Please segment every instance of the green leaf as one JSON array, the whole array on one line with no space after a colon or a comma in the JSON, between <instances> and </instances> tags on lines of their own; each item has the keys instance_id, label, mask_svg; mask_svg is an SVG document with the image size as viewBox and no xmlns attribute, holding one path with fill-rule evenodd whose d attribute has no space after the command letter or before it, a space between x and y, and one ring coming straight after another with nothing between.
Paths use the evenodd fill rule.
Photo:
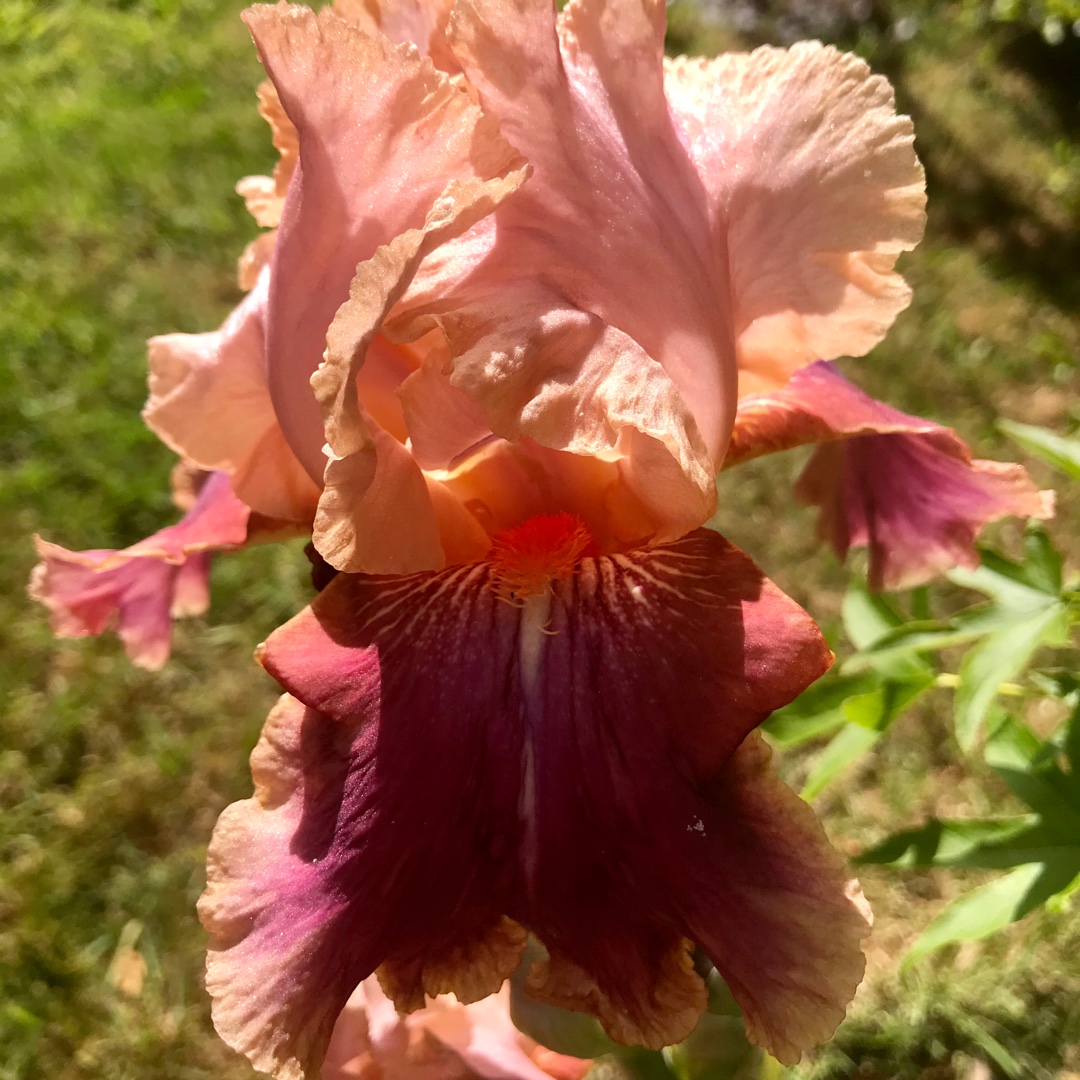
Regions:
<instances>
[{"instance_id":1,"label":"green leaf","mask_svg":"<svg viewBox=\"0 0 1080 1080\"><path fill-rule=\"evenodd\" d=\"M1047 533L1040 523L1032 521L1027 528L1024 538L1025 564L1025 578L1036 588L1056 597L1060 595L1063 587L1062 556L1053 546Z\"/></svg>"},{"instance_id":2,"label":"green leaf","mask_svg":"<svg viewBox=\"0 0 1080 1080\"><path fill-rule=\"evenodd\" d=\"M845 723L843 704L853 695L870 692L880 684L880 676L873 672L864 672L852 675L831 673L811 686L793 702L772 714L762 727L773 743L784 750L834 731Z\"/></svg>"},{"instance_id":3,"label":"green leaf","mask_svg":"<svg viewBox=\"0 0 1080 1080\"><path fill-rule=\"evenodd\" d=\"M1032 814L1012 818L953 821L930 819L925 825L893 834L865 852L856 859L857 863L882 864L901 868L939 866L1004 866L1033 861L1031 857L1016 858L1011 863L994 860L994 854L1010 848L1008 842L1027 834L1038 821L1037 815Z\"/></svg>"},{"instance_id":4,"label":"green leaf","mask_svg":"<svg viewBox=\"0 0 1080 1080\"><path fill-rule=\"evenodd\" d=\"M1062 437L1044 428L999 419L998 427L1018 444L1073 479L1080 479L1080 439Z\"/></svg>"},{"instance_id":5,"label":"green leaf","mask_svg":"<svg viewBox=\"0 0 1080 1080\"><path fill-rule=\"evenodd\" d=\"M998 607L993 603L981 605L963 612L948 620L938 620L911 622L884 635L871 646L847 659L841 666L842 674L854 674L870 668L887 669L886 665L900 658L973 642L1000 628L1007 627L1015 621L1016 615L1012 609ZM1043 598L1033 603L1032 607L1044 607L1047 601Z\"/></svg>"},{"instance_id":6,"label":"green leaf","mask_svg":"<svg viewBox=\"0 0 1080 1080\"><path fill-rule=\"evenodd\" d=\"M595 1019L583 1013L567 1010L538 1001L529 994L526 988L527 974L535 962L546 954L531 938L523 953L522 961L510 979L510 1014L513 1024L523 1033L554 1052L582 1058L593 1058L616 1051L617 1045L608 1037Z\"/></svg>"},{"instance_id":7,"label":"green leaf","mask_svg":"<svg viewBox=\"0 0 1080 1080\"><path fill-rule=\"evenodd\" d=\"M827 785L871 747L877 739L909 705L934 683L934 674L927 666L919 665L907 679L882 679L879 673L863 673L861 677L843 676L836 680L837 689L853 690L859 685L871 687L861 693L850 693L827 715L831 723L827 730L833 730L838 722L844 724L816 759L802 791L802 798L815 798Z\"/></svg>"},{"instance_id":8,"label":"green leaf","mask_svg":"<svg viewBox=\"0 0 1080 1080\"><path fill-rule=\"evenodd\" d=\"M1080 705L1080 678L1072 672L1059 669L1043 670L1030 672L1030 678L1033 684L1047 696L1058 698L1074 706Z\"/></svg>"},{"instance_id":9,"label":"green leaf","mask_svg":"<svg viewBox=\"0 0 1080 1080\"><path fill-rule=\"evenodd\" d=\"M749 1043L741 1017L706 1013L701 1018L691 1035L681 1043L663 1050L664 1057L673 1074L680 1080L753 1080L758 1076L764 1056L764 1052Z\"/></svg>"},{"instance_id":10,"label":"green leaf","mask_svg":"<svg viewBox=\"0 0 1080 1080\"><path fill-rule=\"evenodd\" d=\"M1063 749L1070 764L1071 774L1080 786L1080 703L1078 703L1068 721L1063 742Z\"/></svg>"},{"instance_id":11,"label":"green leaf","mask_svg":"<svg viewBox=\"0 0 1080 1080\"><path fill-rule=\"evenodd\" d=\"M870 593L864 584L857 579L852 579L844 598L841 613L845 633L853 645L859 649L867 648L890 631L902 626L905 620L882 595Z\"/></svg>"},{"instance_id":12,"label":"green leaf","mask_svg":"<svg viewBox=\"0 0 1080 1080\"><path fill-rule=\"evenodd\" d=\"M957 567L947 573L947 578L960 586L982 592L996 601L1001 607L1019 612L1046 605L1048 597L1058 599L1058 590L1049 591L1045 588L1040 575L1031 573L1026 565L1008 559L993 550L982 548L980 565L973 570Z\"/></svg>"},{"instance_id":13,"label":"green leaf","mask_svg":"<svg viewBox=\"0 0 1080 1080\"><path fill-rule=\"evenodd\" d=\"M1035 651L1044 641L1058 639L1062 633L1062 622L1066 615L1062 605L1051 603L1017 617L1012 624L990 634L966 654L958 671L959 681L955 699L955 729L958 742L965 752L971 752L977 741L983 720L997 696L1000 685L1011 680L1025 668Z\"/></svg>"},{"instance_id":14,"label":"green leaf","mask_svg":"<svg viewBox=\"0 0 1080 1080\"><path fill-rule=\"evenodd\" d=\"M928 669L905 680L887 680L874 690L847 698L842 707L843 716L850 722L878 732L886 730L899 715L935 682L934 674Z\"/></svg>"},{"instance_id":15,"label":"green leaf","mask_svg":"<svg viewBox=\"0 0 1080 1080\"><path fill-rule=\"evenodd\" d=\"M901 968L907 968L932 952L948 944L981 939L1022 918L1034 909L1076 889L1080 870L1074 852L1062 849L1041 862L1022 865L1003 876L962 896L947 906L930 924L905 957Z\"/></svg>"},{"instance_id":16,"label":"green leaf","mask_svg":"<svg viewBox=\"0 0 1080 1080\"><path fill-rule=\"evenodd\" d=\"M970 1017L957 1017L958 1025L968 1036L999 1068L1011 1080L1025 1080L1030 1075L1013 1056L983 1026Z\"/></svg>"},{"instance_id":17,"label":"green leaf","mask_svg":"<svg viewBox=\"0 0 1080 1080\"><path fill-rule=\"evenodd\" d=\"M1040 895L1039 884L1043 876L1043 867L1037 863L1020 867L990 883L975 889L952 902L930 924L906 955L902 967L908 968L926 956L948 944L981 939L1002 929L1025 914L1052 894Z\"/></svg>"},{"instance_id":18,"label":"green leaf","mask_svg":"<svg viewBox=\"0 0 1080 1080\"><path fill-rule=\"evenodd\" d=\"M986 761L1018 797L1022 799L1041 816L1046 827L1060 832L1069 841L1080 844L1080 772L1064 773L1057 763L1055 745L1041 743L1029 729L1010 718L1005 718L995 729L988 740L985 752Z\"/></svg>"},{"instance_id":19,"label":"green leaf","mask_svg":"<svg viewBox=\"0 0 1080 1080\"><path fill-rule=\"evenodd\" d=\"M842 616L845 630L850 640L860 651L856 656L872 653L873 657L861 670L872 668L891 679L906 679L923 675L930 671L927 663L912 650L907 649L885 654L874 651L878 643L906 630L904 619L882 596L870 593L863 582L853 581L846 592L842 608ZM856 666L850 660L844 665L843 674L852 674Z\"/></svg>"},{"instance_id":20,"label":"green leaf","mask_svg":"<svg viewBox=\"0 0 1080 1080\"><path fill-rule=\"evenodd\" d=\"M880 731L849 722L834 737L817 758L800 794L805 800L813 799L842 771L864 754L880 737Z\"/></svg>"},{"instance_id":21,"label":"green leaf","mask_svg":"<svg viewBox=\"0 0 1080 1080\"><path fill-rule=\"evenodd\" d=\"M763 730L773 744L781 749L789 749L835 731L845 723L843 713L837 708L828 711L808 716L801 716L797 714L774 713L763 726Z\"/></svg>"}]
</instances>

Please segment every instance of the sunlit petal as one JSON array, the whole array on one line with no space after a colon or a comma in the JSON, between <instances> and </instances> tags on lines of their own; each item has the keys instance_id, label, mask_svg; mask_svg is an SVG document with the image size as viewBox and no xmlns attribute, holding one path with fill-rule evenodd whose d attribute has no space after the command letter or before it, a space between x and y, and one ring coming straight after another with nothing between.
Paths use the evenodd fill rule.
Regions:
<instances>
[{"instance_id":1,"label":"sunlit petal","mask_svg":"<svg viewBox=\"0 0 1080 1080\"><path fill-rule=\"evenodd\" d=\"M607 558L573 558L577 547L562 549L546 590L533 569L514 577L509 568L527 538L516 531L496 561L401 577L337 576L311 608L270 637L261 661L308 709L287 698L270 722L254 758L257 798L229 809L215 836L203 916L214 940L208 977L220 1032L258 1065L290 1078L317 1061L352 987L377 967L399 1006L419 1007L416 992L465 988L471 999L515 957L506 925L525 924L549 947L551 962L532 976L535 993L595 1013L616 1038L658 1046L687 1035L705 1005L705 990L689 961L687 938L701 939L748 1010L758 1040L788 1057L837 1021L858 980L865 916L812 819L777 794L760 748L737 749L751 729L825 670L831 657L811 620L718 535L700 531L672 546ZM821 929L805 919L812 907L823 911Z\"/></svg>"},{"instance_id":2,"label":"sunlit petal","mask_svg":"<svg viewBox=\"0 0 1080 1080\"><path fill-rule=\"evenodd\" d=\"M876 344L909 300L911 291L893 268L898 255L918 243L925 223L923 171L914 153L912 121L896 114L892 87L858 57L815 42L802 42L788 49L763 47L749 54L730 53L713 59L680 59L667 62L667 92L708 194L712 228L727 239L741 394L779 387L795 369L818 359L863 354Z\"/></svg>"},{"instance_id":3,"label":"sunlit petal","mask_svg":"<svg viewBox=\"0 0 1080 1080\"><path fill-rule=\"evenodd\" d=\"M818 532L843 559L851 547L868 547L870 585L876 589L912 588L955 566L974 567L979 562L973 541L987 523L1005 516L1048 518L1053 515L1053 492L1038 490L1021 465L972 459L971 451L955 432L931 421L907 415L869 397L838 374L829 363L818 363L797 373L781 391L742 398L727 465L796 446L821 443L796 486L796 495L821 509Z\"/></svg>"},{"instance_id":4,"label":"sunlit petal","mask_svg":"<svg viewBox=\"0 0 1080 1080\"><path fill-rule=\"evenodd\" d=\"M190 510L178 524L170 526L122 551L92 550L73 552L37 538L35 542L41 561L32 574L29 595L47 606L53 631L60 637L97 636L114 626L131 660L140 667L158 670L169 657L173 618L200 615L208 608L209 552L236 548L248 541L251 524L250 509L233 495L227 475L218 472L207 479Z\"/></svg>"},{"instance_id":5,"label":"sunlit petal","mask_svg":"<svg viewBox=\"0 0 1080 1080\"><path fill-rule=\"evenodd\" d=\"M317 14L295 5L255 5L244 16L288 118L298 131L299 157L282 214L272 267L267 336L269 383L276 413L290 445L315 481L323 475L323 419L308 384L326 349L327 329L339 306L347 299L356 266L407 230L423 230L430 246L441 232L462 231L476 218L467 218L486 182L498 181L521 164L489 118L485 118L467 95L407 45L394 45L381 35L371 36L325 8ZM362 354L343 375L354 375L364 358ZM379 309L378 296L367 301Z\"/></svg>"},{"instance_id":6,"label":"sunlit petal","mask_svg":"<svg viewBox=\"0 0 1080 1080\"><path fill-rule=\"evenodd\" d=\"M150 395L143 414L148 425L169 447L205 469L228 472L238 495L251 507L270 517L300 521L311 521L320 492L296 458L282 434L269 393L265 355L265 325L270 271L264 268L251 292L218 331L200 334L173 334L152 338L149 343Z\"/></svg>"}]
</instances>

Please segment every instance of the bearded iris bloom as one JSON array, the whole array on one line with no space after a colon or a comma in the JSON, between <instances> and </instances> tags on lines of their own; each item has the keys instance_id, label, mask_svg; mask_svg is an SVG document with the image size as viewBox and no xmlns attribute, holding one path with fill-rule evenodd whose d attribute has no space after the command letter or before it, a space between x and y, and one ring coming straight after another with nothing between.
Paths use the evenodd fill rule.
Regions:
<instances>
[{"instance_id":1,"label":"bearded iris bloom","mask_svg":"<svg viewBox=\"0 0 1080 1080\"><path fill-rule=\"evenodd\" d=\"M831 1033L861 979L869 910L809 808L779 781L755 727L826 671L832 658L814 622L717 533L700 528L716 512L716 471L765 452L825 440L857 462L859 439L894 439L873 468L811 466L803 493L845 521L828 532L839 548L867 542L886 586L968 556L976 528L1000 513L1049 511L1022 473L974 462L956 436L867 399L819 361L868 351L909 298L893 264L921 235L924 194L909 121L895 115L891 89L859 60L813 43L698 62L663 58L664 6L651 0L573 0L560 15L544 0L460 0L454 5L255 6L245 15L270 79L260 96L282 158L273 178L243 180L241 190L266 233L241 260L248 296L217 333L154 338L147 421L186 461L228 478L249 512L306 531L335 576L314 602L260 647L259 660L285 690L252 757L256 796L227 809L214 833L201 915L211 937L207 979L219 1032L258 1067L287 1078L316 1074L350 994L374 972L397 1008L414 1011L442 992L475 1002L496 991L519 962L528 932L547 950L528 978L539 999L596 1015L613 1039L657 1048L688 1035L707 1003L691 954L700 946L743 1008L749 1037L787 1063ZM905 494L926 476L937 479L933 515ZM917 550L906 539L921 527L935 535Z\"/></svg>"}]
</instances>

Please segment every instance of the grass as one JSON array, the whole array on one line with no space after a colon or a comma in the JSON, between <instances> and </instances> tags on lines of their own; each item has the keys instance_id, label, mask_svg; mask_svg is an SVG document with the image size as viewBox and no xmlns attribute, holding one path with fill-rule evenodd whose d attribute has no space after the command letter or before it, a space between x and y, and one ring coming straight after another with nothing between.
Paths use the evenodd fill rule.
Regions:
<instances>
[{"instance_id":1,"label":"grass","mask_svg":"<svg viewBox=\"0 0 1080 1080\"><path fill-rule=\"evenodd\" d=\"M276 691L250 659L252 646L307 599L306 564L297 545L249 552L217 562L211 617L179 628L172 662L157 676L131 669L114 640L57 644L23 593L35 530L73 547L125 546L173 519L166 484L172 458L137 419L145 391L144 339L153 333L214 328L236 301L235 258L256 230L230 188L240 175L268 170L274 154L253 102L260 71L232 0L120 0L98 4L4 0L0 7L0 334L0 530L5 552L0 599L0 808L0 1079L248 1078L252 1072L216 1041L201 986L202 936L193 914L208 833L221 807L251 791L245 760ZM1039 75L1047 54L1014 30L971 37L959 8L907 5L923 17L916 37L902 48L883 35L851 39L896 80L902 104L914 114L930 182L931 220L927 241L905 264L917 299L871 359L847 365L873 393L957 426L983 456L1015 456L992 426L999 414L1064 430L1074 423L1079 321L1080 117L1061 106L1060 87ZM995 1065L995 1044L1033 1078L1080 1072L1080 928L1069 912L1032 917L1010 933L897 974L898 957L947 898L969 883L951 874L864 874L879 917L869 980L835 1041L802 1070L811 1077L964 1077L975 1058ZM906 719L872 758L819 805L836 840L852 849L959 797L1003 797L957 764L932 707ZM784 494L799 462L781 458L728 473L722 489L725 530L826 623L834 619L846 574L813 541L811 515L792 511ZM675 42L710 49L731 43L688 8L673 9ZM1077 566L1080 509L1073 493L1052 530ZM139 994L117 988L131 945L147 966Z\"/></svg>"}]
</instances>

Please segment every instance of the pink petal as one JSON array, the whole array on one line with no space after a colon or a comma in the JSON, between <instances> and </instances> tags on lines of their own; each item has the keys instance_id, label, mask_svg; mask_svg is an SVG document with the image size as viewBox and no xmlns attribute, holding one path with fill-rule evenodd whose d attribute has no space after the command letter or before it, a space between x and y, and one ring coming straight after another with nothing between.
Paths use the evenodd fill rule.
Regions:
<instances>
[{"instance_id":1,"label":"pink petal","mask_svg":"<svg viewBox=\"0 0 1080 1080\"><path fill-rule=\"evenodd\" d=\"M703 189L669 114L663 83L664 5L650 0L582 0L570 3L555 22L552 6L537 0L508 4L493 0L459 4L451 21L451 39L468 76L510 140L534 166L534 179L498 214L496 244L481 268L488 281L537 280L632 339L647 354L662 365L690 407L709 452L718 456L730 430L734 374L727 274L723 252L711 243Z\"/></svg>"},{"instance_id":2,"label":"pink petal","mask_svg":"<svg viewBox=\"0 0 1080 1080\"><path fill-rule=\"evenodd\" d=\"M114 624L131 661L153 671L164 665L170 652L172 618L204 613L208 605L209 551L235 548L247 541L250 510L233 495L227 475L218 472L207 479L195 503L181 521L122 551L96 550L73 552L37 538L35 542L41 561L33 571L29 595L49 607L52 630L60 637L98 636Z\"/></svg>"},{"instance_id":3,"label":"pink petal","mask_svg":"<svg viewBox=\"0 0 1080 1080\"><path fill-rule=\"evenodd\" d=\"M310 521L320 493L283 438L269 393L265 355L265 326L270 272L264 268L251 292L218 331L201 334L173 334L152 338L149 344L150 396L143 414L145 421L168 446L205 469L228 472L238 495L252 508L268 516L285 520Z\"/></svg>"},{"instance_id":4,"label":"pink petal","mask_svg":"<svg viewBox=\"0 0 1080 1080\"><path fill-rule=\"evenodd\" d=\"M170 613L179 566L153 560L135 560L104 570L98 569L97 563L116 555L110 551L71 552L37 538L35 542L40 561L32 572L29 595L49 607L51 628L58 637L73 638L99 635L114 624L130 660L139 667L155 671L164 665L170 652L172 623Z\"/></svg>"},{"instance_id":5,"label":"pink petal","mask_svg":"<svg viewBox=\"0 0 1080 1080\"><path fill-rule=\"evenodd\" d=\"M184 618L202 615L208 610L210 602L209 588L210 552L204 551L190 554L178 569L173 582L173 598L170 610L172 618Z\"/></svg>"},{"instance_id":6,"label":"pink petal","mask_svg":"<svg viewBox=\"0 0 1080 1080\"><path fill-rule=\"evenodd\" d=\"M276 238L276 229L261 233L255 240L248 244L238 261L238 285L244 291L249 291L255 287L262 272L270 263Z\"/></svg>"},{"instance_id":7,"label":"pink petal","mask_svg":"<svg viewBox=\"0 0 1080 1080\"><path fill-rule=\"evenodd\" d=\"M488 181L499 180L521 163L465 93L416 55L412 46L394 46L384 38L369 36L326 9L317 14L297 6L256 5L244 15L284 109L299 134L299 159L283 211L273 263L267 333L270 393L287 440L314 480L323 478L323 422L308 383L326 348L327 329L338 307L346 300L356 267L399 234L411 229L448 230ZM354 376L364 359L362 354L348 373ZM379 297L367 299L377 310Z\"/></svg>"},{"instance_id":8,"label":"pink petal","mask_svg":"<svg viewBox=\"0 0 1080 1080\"><path fill-rule=\"evenodd\" d=\"M861 945L870 932L870 910L842 857L833 849L811 808L783 783L770 764L771 751L757 733L752 734L712 780L706 796L713 816L704 820L702 836L713 828L724 829L725 841L699 852L696 887L688 887L684 917L722 974L742 1010L748 1038L785 1064L794 1064L805 1050L831 1037L864 973ZM702 886L714 875L726 883L722 900Z\"/></svg>"},{"instance_id":9,"label":"pink petal","mask_svg":"<svg viewBox=\"0 0 1080 1080\"><path fill-rule=\"evenodd\" d=\"M285 199L299 155L299 142L296 130L283 108L272 83L265 82L258 88L259 112L271 127L273 144L281 156L272 177L251 176L243 178L237 185L236 191L245 199L247 207L259 225L273 228L279 224Z\"/></svg>"},{"instance_id":10,"label":"pink petal","mask_svg":"<svg viewBox=\"0 0 1080 1080\"><path fill-rule=\"evenodd\" d=\"M553 1074L541 1066L529 1052L536 1046L516 1029L511 1019L509 1005L509 985L505 984L499 993L464 1006L448 998L436 998L422 1012L412 1014L407 1021L411 1026L419 1027L436 1038L441 1044L453 1050L476 1075L491 1080L547 1080ZM569 1068L579 1079L592 1063L560 1055L552 1055L552 1067Z\"/></svg>"},{"instance_id":11,"label":"pink petal","mask_svg":"<svg viewBox=\"0 0 1080 1080\"><path fill-rule=\"evenodd\" d=\"M399 392L414 459L425 470L451 470L473 451L494 438L486 413L468 392L452 384L442 369L444 357L441 351L402 383Z\"/></svg>"},{"instance_id":12,"label":"pink petal","mask_svg":"<svg viewBox=\"0 0 1080 1080\"><path fill-rule=\"evenodd\" d=\"M357 26L369 35L382 34L395 44L412 43L440 69L452 74L458 73L460 68L446 40L446 31L453 0L334 0L333 9L340 17Z\"/></svg>"},{"instance_id":13,"label":"pink petal","mask_svg":"<svg viewBox=\"0 0 1080 1080\"><path fill-rule=\"evenodd\" d=\"M257 798L227 811L215 835L203 915L213 940L209 973L219 1031L258 1066L289 1077L315 1065L352 987L378 966L414 1002L399 973L411 968L417 989L477 988L514 955L462 947L506 915L536 932L552 952L552 965L533 980L547 998L597 1013L615 1037L656 1046L685 1036L705 1006L705 988L690 966L684 938L700 938L735 988L761 1041L787 1058L832 1028L858 983L865 918L809 810L779 795L759 748L737 749L750 730L826 670L831 657L812 621L718 535L702 531L666 548L582 561L515 605L502 598L506 561L401 577L338 576L310 608L270 637L261 656L266 668L311 708L286 703L272 718L254 759Z\"/></svg>"},{"instance_id":14,"label":"pink petal","mask_svg":"<svg viewBox=\"0 0 1080 1080\"><path fill-rule=\"evenodd\" d=\"M179 522L160 531L115 555L111 562L117 564L129 558L153 558L180 564L194 553L229 549L241 546L249 539L251 511L234 493L227 475L217 472L206 477L192 508Z\"/></svg>"},{"instance_id":15,"label":"pink petal","mask_svg":"<svg viewBox=\"0 0 1080 1080\"><path fill-rule=\"evenodd\" d=\"M402 1080L455 1080L467 1077L483 1077L495 1080L579 1080L593 1063L552 1053L538 1054L536 1045L515 1028L510 1018L508 984L499 992L467 1006L448 995L428 1000L424 1007L405 1016L398 1012L373 975L358 986L338 1020L322 1071L323 1080L338 1080L370 1074Z\"/></svg>"},{"instance_id":16,"label":"pink petal","mask_svg":"<svg viewBox=\"0 0 1080 1080\"><path fill-rule=\"evenodd\" d=\"M474 757L478 733L428 732L423 757L417 764L425 784L386 769L416 736L401 726L393 736L399 746L383 748L390 729L357 720L332 721L287 696L272 714L251 760L257 796L227 809L217 825L208 855L208 887L198 909L211 938L206 978L217 1029L228 1044L248 1055L255 1067L283 1078L298 1078L319 1068L338 1016L356 984L389 959L411 962L424 957L434 978L449 949L480 938L498 916L492 905L496 892L490 866L476 865L467 846L475 840L479 856L492 829L484 820L486 807L500 795L483 781L485 762ZM446 755L435 775L427 775L428 752ZM507 970L493 972L493 991L517 961L510 955ZM372 672L361 675L371 693L379 692Z\"/></svg>"},{"instance_id":17,"label":"pink petal","mask_svg":"<svg viewBox=\"0 0 1080 1080\"><path fill-rule=\"evenodd\" d=\"M466 1006L449 995L428 1000L424 1007L406 1016L398 1012L373 975L361 983L338 1018L321 1072L322 1080L377 1080L383 1076L396 1080L464 1080L477 1077L500 1080L581 1080L593 1062L544 1051L515 1028L510 1018L508 984L498 993Z\"/></svg>"},{"instance_id":18,"label":"pink petal","mask_svg":"<svg viewBox=\"0 0 1080 1080\"><path fill-rule=\"evenodd\" d=\"M556 451L618 463L619 485L643 507L650 525L634 539L662 542L678 538L707 520L716 505L712 463L689 410L666 371L632 339L595 316L564 303L553 293L507 283L494 295L477 300L476 305L420 318L416 326L402 331L402 316L388 327L409 336L435 323L446 337L454 361L441 396L430 387L432 372L425 377L432 392L421 400L418 386L405 388L410 428L416 428L426 460L445 455L446 451L482 439L484 415L494 434L509 441L528 439ZM447 421L465 425L465 433L436 455L423 432Z\"/></svg>"},{"instance_id":19,"label":"pink petal","mask_svg":"<svg viewBox=\"0 0 1080 1080\"><path fill-rule=\"evenodd\" d=\"M726 467L747 459L809 443L832 443L818 448L795 487L798 498L821 509L817 532L844 559L852 546L869 548L869 582L873 589L903 589L922 584L952 566L976 567L975 537L987 523L1007 515L1047 518L1053 515L1053 492L1038 490L1020 465L972 459L970 449L951 429L900 412L873 399L845 380L827 363L817 363L796 373L786 387L768 395L755 395L742 399Z\"/></svg>"},{"instance_id":20,"label":"pink petal","mask_svg":"<svg viewBox=\"0 0 1080 1080\"><path fill-rule=\"evenodd\" d=\"M671 458L661 446L657 453L657 474L642 485L628 469L628 464L639 470L648 457L640 448L630 463L624 457L611 460L551 450L527 438L512 442L490 435L449 461L445 467L425 473L449 565L483 558L497 534L536 516L568 511L582 520L593 538L597 553L611 553L640 545L681 515L693 524L694 501L689 511L679 503L687 491ZM637 487L648 487L670 501L650 510L633 493ZM453 388L444 400L452 408L458 403Z\"/></svg>"},{"instance_id":21,"label":"pink petal","mask_svg":"<svg viewBox=\"0 0 1080 1080\"><path fill-rule=\"evenodd\" d=\"M991 521L1010 515L1045 519L1054 515L1054 492L1038 491L1021 465L971 459L968 447L949 431L951 438L913 435L868 436L818 448L796 485L796 495L804 502L822 508L817 531L843 559L851 547L868 547L870 588L892 590L913 588L958 565L973 570L980 560L973 544L981 529Z\"/></svg>"},{"instance_id":22,"label":"pink petal","mask_svg":"<svg viewBox=\"0 0 1080 1080\"><path fill-rule=\"evenodd\" d=\"M378 422L362 392L366 363L378 353L379 331L389 310L400 296L428 251L486 214L521 183L524 169L505 178L450 185L453 190L429 215L423 229L411 229L379 249L372 258L358 266L346 302L338 310L327 332L325 358L310 382L323 412L328 459L323 472L324 488L315 523L313 542L325 561L341 570L375 572L408 571L441 566L448 561L448 547L443 541L438 502L408 448L395 440Z\"/></svg>"},{"instance_id":23,"label":"pink petal","mask_svg":"<svg viewBox=\"0 0 1080 1080\"><path fill-rule=\"evenodd\" d=\"M859 58L816 42L802 42L789 49L762 47L750 54L730 54L707 60L681 58L668 63L667 92L708 195L713 232L726 238L738 347L741 394L780 387L794 369L818 359L863 354L876 344L909 300L911 291L893 269L897 256L917 244L924 227L924 174L913 150L913 130L909 118L896 115L892 88Z\"/></svg>"}]
</instances>

